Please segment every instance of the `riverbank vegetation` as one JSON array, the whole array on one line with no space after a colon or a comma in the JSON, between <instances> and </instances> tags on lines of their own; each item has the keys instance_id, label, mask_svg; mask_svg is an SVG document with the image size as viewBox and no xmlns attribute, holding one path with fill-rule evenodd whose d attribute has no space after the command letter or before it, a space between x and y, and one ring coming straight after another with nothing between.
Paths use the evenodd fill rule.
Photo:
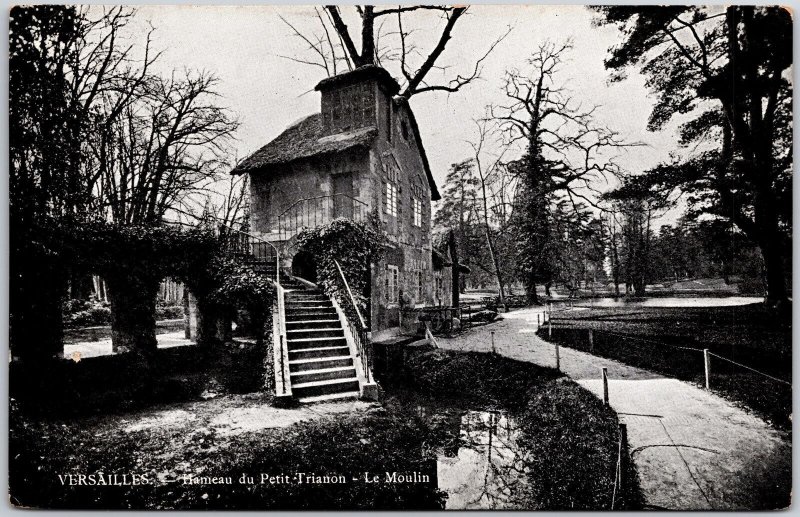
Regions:
<instances>
[{"instance_id":1,"label":"riverbank vegetation","mask_svg":"<svg viewBox=\"0 0 800 517\"><path fill-rule=\"evenodd\" d=\"M270 407L264 394L225 395L207 400L161 406L153 410L57 420L31 418L13 404L10 439L12 503L39 508L256 509L437 509L446 506L449 494L439 489L444 480L437 480L437 460L458 457L459 450L470 447L486 457L481 440L470 440L465 423L469 414L504 414L514 440L494 440L494 459L488 454L493 477L518 480L511 495L494 494L497 505L528 509L609 508L614 497L616 508L636 508L639 500L635 471L626 473L626 491L614 491L618 436L617 415L580 387L554 370L488 354L423 351L410 358L404 383L388 383L383 405L360 403L319 405L303 409L283 410ZM262 473L269 475L308 473L345 476L346 483L260 483ZM365 471L383 478L386 471L429 475L429 482L393 483L365 483ZM126 485L114 486L62 483L67 474L96 474ZM184 480L203 477L231 478L221 483L195 484ZM147 477L148 485L132 485L132 474ZM255 478L259 483L238 483L242 473ZM488 498L494 496L487 482L486 490ZM496 427L488 433L501 433Z\"/></svg>"}]
</instances>

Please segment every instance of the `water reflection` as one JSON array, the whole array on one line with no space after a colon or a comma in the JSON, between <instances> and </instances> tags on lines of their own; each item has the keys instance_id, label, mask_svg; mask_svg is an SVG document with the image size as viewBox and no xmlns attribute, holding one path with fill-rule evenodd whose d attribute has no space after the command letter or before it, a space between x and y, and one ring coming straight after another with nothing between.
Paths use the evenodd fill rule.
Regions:
<instances>
[{"instance_id":1,"label":"water reflection","mask_svg":"<svg viewBox=\"0 0 800 517\"><path fill-rule=\"evenodd\" d=\"M439 488L448 493L446 509L521 509L526 507L523 497L527 491L527 476L530 462L525 452L518 447L516 442L520 432L513 420L502 411L469 411L461 417L459 441L457 450L445 451L439 455L437 469Z\"/></svg>"}]
</instances>

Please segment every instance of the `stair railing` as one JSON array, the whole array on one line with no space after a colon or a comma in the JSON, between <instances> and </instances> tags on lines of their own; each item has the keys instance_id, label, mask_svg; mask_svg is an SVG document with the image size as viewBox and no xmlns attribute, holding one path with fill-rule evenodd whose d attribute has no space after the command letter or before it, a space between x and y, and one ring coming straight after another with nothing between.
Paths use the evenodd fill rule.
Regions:
<instances>
[{"instance_id":1,"label":"stair railing","mask_svg":"<svg viewBox=\"0 0 800 517\"><path fill-rule=\"evenodd\" d=\"M278 224L279 238L284 241L289 239L302 228L315 228L331 221L337 217L345 217L358 222L365 220L369 212L368 205L364 202L349 195L341 193L336 194L299 199L286 208L277 218ZM342 213L337 213L337 209L341 209Z\"/></svg>"},{"instance_id":2,"label":"stair railing","mask_svg":"<svg viewBox=\"0 0 800 517\"><path fill-rule=\"evenodd\" d=\"M334 258L334 261L347 296L341 301L342 309L345 315L346 322L354 339L361 361L364 377L368 383L372 382L372 362L371 353L369 349L369 327L366 322L357 303L339 263Z\"/></svg>"},{"instance_id":3,"label":"stair railing","mask_svg":"<svg viewBox=\"0 0 800 517\"><path fill-rule=\"evenodd\" d=\"M280 285L280 254L277 247L268 241L244 231L236 229L222 223L218 223L218 232L223 240L223 244L231 253L249 256L259 262L267 263L274 260L275 264L275 274L274 281L276 285Z\"/></svg>"},{"instance_id":4,"label":"stair railing","mask_svg":"<svg viewBox=\"0 0 800 517\"><path fill-rule=\"evenodd\" d=\"M280 284L276 284L276 309L275 319L273 325L277 325L277 342L273 344L273 353L277 358L274 365L280 370L281 394L287 394L287 379L288 357L285 307L285 290ZM276 392L278 388L276 381Z\"/></svg>"}]
</instances>

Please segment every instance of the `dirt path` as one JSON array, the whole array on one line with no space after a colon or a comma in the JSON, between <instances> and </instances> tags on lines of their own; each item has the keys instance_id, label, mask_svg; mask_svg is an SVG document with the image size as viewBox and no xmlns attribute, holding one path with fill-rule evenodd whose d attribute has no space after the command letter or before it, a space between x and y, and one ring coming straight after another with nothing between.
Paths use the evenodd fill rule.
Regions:
<instances>
[{"instance_id":1,"label":"dirt path","mask_svg":"<svg viewBox=\"0 0 800 517\"><path fill-rule=\"evenodd\" d=\"M96 423L100 429L114 430L119 429L127 433L148 430L171 431L181 431L187 434L198 432L212 432L221 437L231 438L244 433L287 427L301 422L335 417L347 414L360 414L378 405L357 400L312 404L289 409L276 408L264 397L257 394L246 395L226 395L203 401L181 403L166 405L162 407L100 418Z\"/></svg>"},{"instance_id":2,"label":"dirt path","mask_svg":"<svg viewBox=\"0 0 800 517\"><path fill-rule=\"evenodd\" d=\"M784 434L773 429L763 421L723 399L696 386L604 358L562 347L560 351L561 369L580 384L602 397L601 367L608 367L610 403L627 425L632 458L637 467L646 504L651 507L680 510L764 509L788 498L791 487L791 444ZM537 327L537 313L542 317L542 309L524 309L505 314L502 320L487 327L476 328L452 339L439 339L439 347L457 350L490 351L492 330L497 352L511 358L555 367L555 347L534 334Z\"/></svg>"}]
</instances>

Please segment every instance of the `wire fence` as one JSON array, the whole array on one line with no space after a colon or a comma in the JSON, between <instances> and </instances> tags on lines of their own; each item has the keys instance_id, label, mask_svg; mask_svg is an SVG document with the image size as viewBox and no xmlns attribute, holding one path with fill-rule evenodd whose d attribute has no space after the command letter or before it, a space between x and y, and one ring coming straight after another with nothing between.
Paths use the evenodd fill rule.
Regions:
<instances>
[{"instance_id":1,"label":"wire fence","mask_svg":"<svg viewBox=\"0 0 800 517\"><path fill-rule=\"evenodd\" d=\"M792 386L791 382L774 376L742 363L710 351L704 348L681 346L663 342L647 338L614 332L603 329L589 329L590 332L606 334L625 339L675 349L702 353L708 356L712 356L737 366L774 381L790 386ZM564 309L556 311L551 309L545 311L545 319L544 324L552 325L552 313L557 312L562 313L572 310L566 307ZM709 375L708 368L706 368L706 385L708 386L709 382L708 375Z\"/></svg>"},{"instance_id":2,"label":"wire fence","mask_svg":"<svg viewBox=\"0 0 800 517\"><path fill-rule=\"evenodd\" d=\"M751 367L722 356L711 352L708 352L709 355L716 357L753 372L773 380L787 385L792 386L791 382L772 376L768 374L755 369Z\"/></svg>"}]
</instances>

